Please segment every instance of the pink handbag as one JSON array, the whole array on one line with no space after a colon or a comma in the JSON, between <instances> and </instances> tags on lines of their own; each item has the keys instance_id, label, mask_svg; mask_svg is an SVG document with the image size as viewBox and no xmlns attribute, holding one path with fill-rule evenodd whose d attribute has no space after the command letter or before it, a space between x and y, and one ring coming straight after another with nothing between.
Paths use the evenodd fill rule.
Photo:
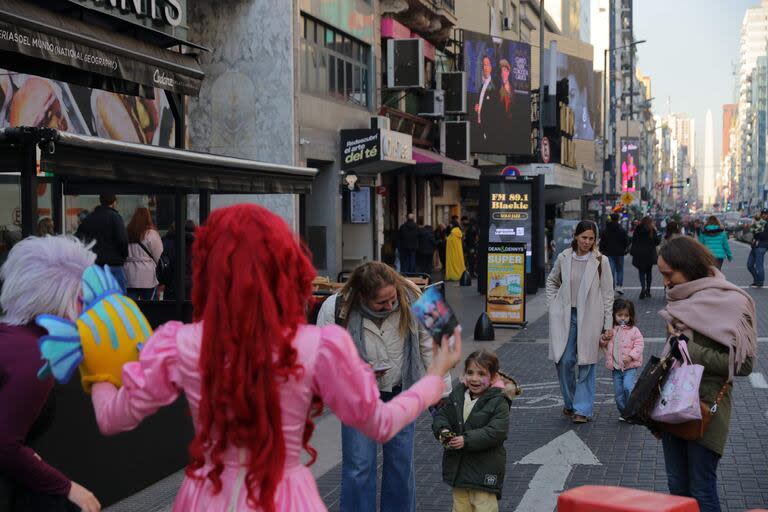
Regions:
<instances>
[{"instance_id":1,"label":"pink handbag","mask_svg":"<svg viewBox=\"0 0 768 512\"><path fill-rule=\"evenodd\" d=\"M702 365L692 364L685 340L679 340L678 345L683 358L683 363L675 360L672 368L662 386L660 397L650 415L651 419L659 423L678 424L694 420L701 420L702 416L699 391L700 384L704 369Z\"/></svg>"}]
</instances>

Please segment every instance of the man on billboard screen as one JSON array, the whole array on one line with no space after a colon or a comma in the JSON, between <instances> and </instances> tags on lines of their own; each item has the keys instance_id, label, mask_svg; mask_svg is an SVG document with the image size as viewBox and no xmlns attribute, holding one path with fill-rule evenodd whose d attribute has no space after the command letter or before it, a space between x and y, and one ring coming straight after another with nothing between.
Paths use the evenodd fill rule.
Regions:
<instances>
[{"instance_id":1,"label":"man on billboard screen","mask_svg":"<svg viewBox=\"0 0 768 512\"><path fill-rule=\"evenodd\" d=\"M481 34L465 31L464 36L465 54L464 65L467 76L467 102L470 107L471 137L470 144L472 152L498 154L514 154L521 155L530 153L530 46L524 43L510 41Z\"/></svg>"}]
</instances>

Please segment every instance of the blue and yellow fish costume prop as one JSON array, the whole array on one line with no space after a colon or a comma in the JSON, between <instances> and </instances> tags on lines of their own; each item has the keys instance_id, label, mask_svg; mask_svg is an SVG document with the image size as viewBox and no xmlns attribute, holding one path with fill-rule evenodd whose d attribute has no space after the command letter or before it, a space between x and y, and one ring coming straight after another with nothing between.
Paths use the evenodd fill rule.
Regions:
<instances>
[{"instance_id":1,"label":"blue and yellow fish costume prop","mask_svg":"<svg viewBox=\"0 0 768 512\"><path fill-rule=\"evenodd\" d=\"M142 345L152 334L152 328L134 301L123 295L120 286L107 267L92 265L85 270L82 280L83 310L75 323L52 315L39 315L35 322L49 332L39 339L39 348L45 363L38 372L38 377L42 379L52 374L59 383L67 383L79 365L82 387L89 393L93 382L109 382L120 388L122 367L125 363L137 360Z\"/></svg>"}]
</instances>

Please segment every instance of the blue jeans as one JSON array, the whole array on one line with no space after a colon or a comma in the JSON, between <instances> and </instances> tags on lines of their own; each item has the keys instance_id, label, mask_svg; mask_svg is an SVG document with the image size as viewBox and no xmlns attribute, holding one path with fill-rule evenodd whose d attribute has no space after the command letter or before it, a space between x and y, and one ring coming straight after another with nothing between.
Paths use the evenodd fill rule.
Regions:
<instances>
[{"instance_id":1,"label":"blue jeans","mask_svg":"<svg viewBox=\"0 0 768 512\"><path fill-rule=\"evenodd\" d=\"M673 495L691 497L696 499L702 512L721 512L717 490L717 468L720 458L718 454L693 441L687 441L676 437L664 432L662 439L669 491Z\"/></svg>"},{"instance_id":2,"label":"blue jeans","mask_svg":"<svg viewBox=\"0 0 768 512\"><path fill-rule=\"evenodd\" d=\"M624 371L614 369L612 373L615 397L617 408L622 415L626 404L626 403L635 385L637 369L635 367Z\"/></svg>"},{"instance_id":3,"label":"blue jeans","mask_svg":"<svg viewBox=\"0 0 768 512\"><path fill-rule=\"evenodd\" d=\"M577 414L588 418L592 416L596 389L596 377L595 364L578 365L577 340L577 309L572 307L569 334L566 348L560 360L556 365L560 386L565 408L573 411Z\"/></svg>"},{"instance_id":4,"label":"blue jeans","mask_svg":"<svg viewBox=\"0 0 768 512\"><path fill-rule=\"evenodd\" d=\"M342 475L340 505L340 512L376 512L377 472L377 444L352 427L342 425ZM381 501L380 508L381 512L416 512L414 453L415 422L408 425L389 441L383 445L383 459ZM382 400L387 401L393 397L393 393L381 392Z\"/></svg>"},{"instance_id":5,"label":"blue jeans","mask_svg":"<svg viewBox=\"0 0 768 512\"><path fill-rule=\"evenodd\" d=\"M623 286L624 268L624 255L620 256L608 256L615 287L619 287Z\"/></svg>"},{"instance_id":6,"label":"blue jeans","mask_svg":"<svg viewBox=\"0 0 768 512\"><path fill-rule=\"evenodd\" d=\"M121 266L108 266L109 269L113 276L117 281L120 286L124 295L126 292L126 286L127 282L123 267Z\"/></svg>"},{"instance_id":7,"label":"blue jeans","mask_svg":"<svg viewBox=\"0 0 768 512\"><path fill-rule=\"evenodd\" d=\"M764 260L766 252L768 249L767 247L754 247L750 252L747 263L747 268L752 275L754 280L754 283L758 285L764 285L765 272L764 269Z\"/></svg>"}]
</instances>

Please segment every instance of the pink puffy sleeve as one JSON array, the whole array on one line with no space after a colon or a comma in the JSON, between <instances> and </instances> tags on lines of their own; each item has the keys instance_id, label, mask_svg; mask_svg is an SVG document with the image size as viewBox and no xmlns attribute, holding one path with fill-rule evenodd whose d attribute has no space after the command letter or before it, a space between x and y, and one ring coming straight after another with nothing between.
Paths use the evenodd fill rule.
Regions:
<instances>
[{"instance_id":1,"label":"pink puffy sleeve","mask_svg":"<svg viewBox=\"0 0 768 512\"><path fill-rule=\"evenodd\" d=\"M342 422L357 429L370 438L379 442L386 442L407 425L412 422L429 406L439 401L445 385L443 379L438 376L425 376L408 389L387 403L381 402L374 374L369 367L360 357L348 333L343 329L335 325L322 327L320 344L315 365L313 390L334 412Z\"/></svg>"},{"instance_id":2,"label":"pink puffy sleeve","mask_svg":"<svg viewBox=\"0 0 768 512\"><path fill-rule=\"evenodd\" d=\"M133 429L146 417L152 415L161 407L171 403L179 396L176 337L178 329L184 325L179 322L168 322L155 331L140 352L139 361L128 363L122 367L122 377L123 386L119 389L110 383L102 382L94 384L92 390L92 401L98 425L103 434L109 435Z\"/></svg>"}]
</instances>

